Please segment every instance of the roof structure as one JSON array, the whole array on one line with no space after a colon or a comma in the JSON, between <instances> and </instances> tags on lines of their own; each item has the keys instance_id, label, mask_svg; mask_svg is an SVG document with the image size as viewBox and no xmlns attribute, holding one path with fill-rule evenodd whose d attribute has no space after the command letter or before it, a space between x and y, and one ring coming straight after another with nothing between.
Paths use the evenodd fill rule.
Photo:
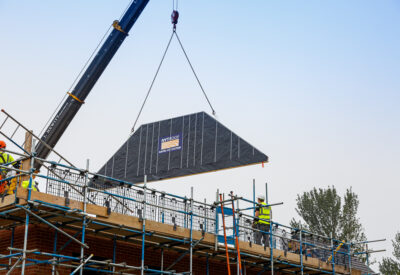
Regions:
<instances>
[{"instance_id":1,"label":"roof structure","mask_svg":"<svg viewBox=\"0 0 400 275\"><path fill-rule=\"evenodd\" d=\"M140 183L144 181L144 175L147 175L147 182L201 173L259 163L268 162L268 157L205 112L201 112L141 125L106 163L99 169L99 174L134 183Z\"/></svg>"}]
</instances>

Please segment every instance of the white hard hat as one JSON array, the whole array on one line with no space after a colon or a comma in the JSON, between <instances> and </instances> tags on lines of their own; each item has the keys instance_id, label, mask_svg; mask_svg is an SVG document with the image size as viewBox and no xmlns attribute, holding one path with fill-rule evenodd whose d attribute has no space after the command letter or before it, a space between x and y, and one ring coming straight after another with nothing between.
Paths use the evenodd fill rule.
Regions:
<instances>
[{"instance_id":1,"label":"white hard hat","mask_svg":"<svg viewBox=\"0 0 400 275\"><path fill-rule=\"evenodd\" d=\"M265 196L263 195L258 195L257 198L264 201L265 200Z\"/></svg>"}]
</instances>

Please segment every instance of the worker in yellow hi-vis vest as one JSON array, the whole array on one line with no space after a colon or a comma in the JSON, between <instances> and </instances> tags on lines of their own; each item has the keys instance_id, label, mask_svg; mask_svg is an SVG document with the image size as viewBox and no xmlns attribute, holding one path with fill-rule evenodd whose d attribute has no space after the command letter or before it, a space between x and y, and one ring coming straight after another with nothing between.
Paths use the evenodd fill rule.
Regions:
<instances>
[{"instance_id":1,"label":"worker in yellow hi-vis vest","mask_svg":"<svg viewBox=\"0 0 400 275\"><path fill-rule=\"evenodd\" d=\"M4 150L6 149L6 143L2 140L0 140L0 164L4 166L7 166L11 164L14 164L14 158L9 154L3 151ZM5 175L7 170L8 172L8 169L4 167L0 167L0 172L5 173Z\"/></svg>"},{"instance_id":2,"label":"worker in yellow hi-vis vest","mask_svg":"<svg viewBox=\"0 0 400 275\"><path fill-rule=\"evenodd\" d=\"M262 194L257 197L258 201L258 205L256 209L254 223L255 230L254 235L254 243L257 244L267 246L269 247L269 243L270 237L268 233L270 232L271 209L272 208L265 203L265 198Z\"/></svg>"},{"instance_id":3,"label":"worker in yellow hi-vis vest","mask_svg":"<svg viewBox=\"0 0 400 275\"><path fill-rule=\"evenodd\" d=\"M39 191L38 184L33 180L32 179L32 184L31 186L32 190L37 191ZM21 185L23 187L21 188L28 189L29 185L29 180L24 180L26 181L23 181Z\"/></svg>"},{"instance_id":4,"label":"worker in yellow hi-vis vest","mask_svg":"<svg viewBox=\"0 0 400 275\"><path fill-rule=\"evenodd\" d=\"M7 177L7 175L11 170L7 168L6 167L10 165L14 166L15 168L19 168L19 165L17 161L16 163L14 159L11 155L4 151L6 148L6 143L2 140L0 140L0 166L1 164L0 171L0 180L4 180L0 182L0 195L3 196L7 195L8 185L9 187L9 181L4 181Z\"/></svg>"}]
</instances>

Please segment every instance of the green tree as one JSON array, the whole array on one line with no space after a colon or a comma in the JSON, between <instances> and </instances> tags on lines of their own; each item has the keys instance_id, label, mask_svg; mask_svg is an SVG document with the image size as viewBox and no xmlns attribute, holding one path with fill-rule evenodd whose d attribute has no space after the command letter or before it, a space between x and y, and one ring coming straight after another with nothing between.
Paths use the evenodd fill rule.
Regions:
<instances>
[{"instance_id":1,"label":"green tree","mask_svg":"<svg viewBox=\"0 0 400 275\"><path fill-rule=\"evenodd\" d=\"M400 232L399 232L395 235L395 239L391 241L393 246L394 252L393 250L393 255L395 259L384 257L380 263L379 264L379 268L380 272L384 275L392 275L397 274L395 275L400 275Z\"/></svg>"},{"instance_id":2,"label":"green tree","mask_svg":"<svg viewBox=\"0 0 400 275\"><path fill-rule=\"evenodd\" d=\"M358 196L351 189L347 189L342 202L342 198L338 194L336 188L333 186L325 189L321 188L318 189L314 188L310 191L298 195L296 200L297 204L296 211L301 218L301 220L292 219L291 224L292 227L300 227L300 225L305 229L313 233L326 236L332 235L333 238L346 241L347 242L357 242L365 240L364 230L357 215L359 204Z\"/></svg>"}]
</instances>

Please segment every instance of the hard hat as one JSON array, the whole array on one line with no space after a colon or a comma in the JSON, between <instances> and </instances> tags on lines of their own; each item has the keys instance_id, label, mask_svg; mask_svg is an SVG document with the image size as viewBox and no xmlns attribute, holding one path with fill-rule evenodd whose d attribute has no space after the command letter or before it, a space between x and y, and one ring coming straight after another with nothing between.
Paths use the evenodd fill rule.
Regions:
<instances>
[{"instance_id":1,"label":"hard hat","mask_svg":"<svg viewBox=\"0 0 400 275\"><path fill-rule=\"evenodd\" d=\"M257 198L264 201L265 200L265 196L263 195L258 195Z\"/></svg>"},{"instance_id":2,"label":"hard hat","mask_svg":"<svg viewBox=\"0 0 400 275\"><path fill-rule=\"evenodd\" d=\"M4 141L0 140L0 149L5 148L6 148L6 143Z\"/></svg>"}]
</instances>

